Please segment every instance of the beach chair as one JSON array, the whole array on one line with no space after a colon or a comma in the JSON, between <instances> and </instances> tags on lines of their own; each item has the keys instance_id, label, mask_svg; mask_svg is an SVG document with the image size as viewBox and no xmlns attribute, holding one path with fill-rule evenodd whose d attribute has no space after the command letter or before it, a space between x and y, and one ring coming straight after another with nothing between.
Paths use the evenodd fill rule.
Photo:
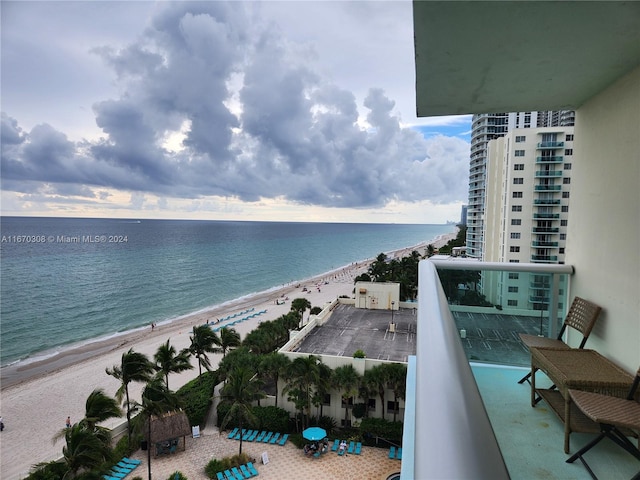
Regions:
<instances>
[{"instance_id":1,"label":"beach chair","mask_svg":"<svg viewBox=\"0 0 640 480\"><path fill-rule=\"evenodd\" d=\"M281 438L279 442L278 442L280 446L284 446L287 440L288 440L288 434L284 434Z\"/></svg>"},{"instance_id":2,"label":"beach chair","mask_svg":"<svg viewBox=\"0 0 640 480\"><path fill-rule=\"evenodd\" d=\"M126 475L126 474L115 471L113 469L107 474L113 477L120 479L123 479Z\"/></svg>"},{"instance_id":3,"label":"beach chair","mask_svg":"<svg viewBox=\"0 0 640 480\"><path fill-rule=\"evenodd\" d=\"M390 449L388 456L389 459L394 459L395 457L395 446L391 446Z\"/></svg>"},{"instance_id":4,"label":"beach chair","mask_svg":"<svg viewBox=\"0 0 640 480\"><path fill-rule=\"evenodd\" d=\"M276 432L269 442L270 444L274 444L278 441L280 434L279 432Z\"/></svg>"},{"instance_id":5,"label":"beach chair","mask_svg":"<svg viewBox=\"0 0 640 480\"><path fill-rule=\"evenodd\" d=\"M118 472L125 475L125 476L131 472L133 470L129 468L124 468L117 465L115 465L112 467L112 471L117 472Z\"/></svg>"},{"instance_id":6,"label":"beach chair","mask_svg":"<svg viewBox=\"0 0 640 480\"><path fill-rule=\"evenodd\" d=\"M242 429L242 431L238 431L234 437L233 438L237 439L235 440L240 440L241 436L244 436L245 432L246 434L246 429Z\"/></svg>"},{"instance_id":7,"label":"beach chair","mask_svg":"<svg viewBox=\"0 0 640 480\"><path fill-rule=\"evenodd\" d=\"M350 441L348 448L348 453L353 455L355 447L355 443L354 441Z\"/></svg>"},{"instance_id":8,"label":"beach chair","mask_svg":"<svg viewBox=\"0 0 640 480\"><path fill-rule=\"evenodd\" d=\"M268 443L273 434L273 432L268 432L266 436L264 437L263 442L264 443Z\"/></svg>"},{"instance_id":9,"label":"beach chair","mask_svg":"<svg viewBox=\"0 0 640 480\"><path fill-rule=\"evenodd\" d=\"M113 477L108 475L104 475L101 477L105 480L120 480L119 478Z\"/></svg>"},{"instance_id":10,"label":"beach chair","mask_svg":"<svg viewBox=\"0 0 640 480\"><path fill-rule=\"evenodd\" d=\"M337 439L335 439L331 449L331 451L337 451L339 444L339 440Z\"/></svg>"},{"instance_id":11,"label":"beach chair","mask_svg":"<svg viewBox=\"0 0 640 480\"><path fill-rule=\"evenodd\" d=\"M235 427L228 435L228 439L230 439L234 438L238 431L238 427Z\"/></svg>"},{"instance_id":12,"label":"beach chair","mask_svg":"<svg viewBox=\"0 0 640 480\"><path fill-rule=\"evenodd\" d=\"M258 476L258 472L253 465L253 463L252 462L248 462L247 465L247 467L250 473L254 476Z\"/></svg>"},{"instance_id":13,"label":"beach chair","mask_svg":"<svg viewBox=\"0 0 640 480\"><path fill-rule=\"evenodd\" d=\"M132 459L125 457L123 457L122 460L124 462L133 464L138 465L142 462L141 461L136 459Z\"/></svg>"},{"instance_id":14,"label":"beach chair","mask_svg":"<svg viewBox=\"0 0 640 480\"><path fill-rule=\"evenodd\" d=\"M253 434L253 430L247 430L246 432L245 430L242 437L243 441L247 441L249 437Z\"/></svg>"},{"instance_id":15,"label":"beach chair","mask_svg":"<svg viewBox=\"0 0 640 480\"><path fill-rule=\"evenodd\" d=\"M252 475L248 470L247 466L243 464L244 465L240 465L240 469L245 479L248 479L252 477Z\"/></svg>"},{"instance_id":16,"label":"beach chair","mask_svg":"<svg viewBox=\"0 0 640 480\"><path fill-rule=\"evenodd\" d=\"M263 439L267 432L263 430L260 433L255 440L257 442L262 442Z\"/></svg>"},{"instance_id":17,"label":"beach chair","mask_svg":"<svg viewBox=\"0 0 640 480\"><path fill-rule=\"evenodd\" d=\"M115 465L123 469L128 469L126 470L131 471L137 467L137 463L136 465L132 464L128 464L125 462L121 460Z\"/></svg>"},{"instance_id":18,"label":"beach chair","mask_svg":"<svg viewBox=\"0 0 640 480\"><path fill-rule=\"evenodd\" d=\"M235 477L230 470L225 470L224 473L226 477L227 480L236 480Z\"/></svg>"},{"instance_id":19,"label":"beach chair","mask_svg":"<svg viewBox=\"0 0 640 480\"><path fill-rule=\"evenodd\" d=\"M402 460L402 449L401 447L397 449L396 455L396 459Z\"/></svg>"},{"instance_id":20,"label":"beach chair","mask_svg":"<svg viewBox=\"0 0 640 480\"><path fill-rule=\"evenodd\" d=\"M225 480L224 476L222 472L218 472L216 473L217 479L218 480Z\"/></svg>"},{"instance_id":21,"label":"beach chair","mask_svg":"<svg viewBox=\"0 0 640 480\"><path fill-rule=\"evenodd\" d=\"M313 455L314 458L319 458L321 454L322 453L318 450L319 451L316 451Z\"/></svg>"},{"instance_id":22,"label":"beach chair","mask_svg":"<svg viewBox=\"0 0 640 480\"><path fill-rule=\"evenodd\" d=\"M252 442L254 442L256 439L259 433L259 431L258 430L254 430L252 434L252 435L247 438L247 441Z\"/></svg>"},{"instance_id":23,"label":"beach chair","mask_svg":"<svg viewBox=\"0 0 640 480\"><path fill-rule=\"evenodd\" d=\"M231 471L235 476L236 480L244 480L244 478L240 471L239 471L237 467L232 467Z\"/></svg>"},{"instance_id":24,"label":"beach chair","mask_svg":"<svg viewBox=\"0 0 640 480\"><path fill-rule=\"evenodd\" d=\"M355 453L356 455L360 455L362 446L362 444L361 442L357 442L356 445L354 454Z\"/></svg>"}]
</instances>

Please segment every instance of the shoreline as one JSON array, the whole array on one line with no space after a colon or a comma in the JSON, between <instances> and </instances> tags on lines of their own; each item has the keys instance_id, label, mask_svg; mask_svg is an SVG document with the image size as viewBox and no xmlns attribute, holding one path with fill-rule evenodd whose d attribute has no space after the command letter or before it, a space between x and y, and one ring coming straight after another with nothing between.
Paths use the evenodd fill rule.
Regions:
<instances>
[{"instance_id":1,"label":"shoreline","mask_svg":"<svg viewBox=\"0 0 640 480\"><path fill-rule=\"evenodd\" d=\"M25 478L33 464L60 459L63 440L52 443L51 439L63 429L68 415L74 423L84 417L86 397L95 389L100 388L111 397L120 386L118 381L105 373L105 368L119 364L122 354L131 348L152 359L159 346L169 339L173 347L178 351L189 346L191 329L195 325L205 324L213 318L221 318L253 307L257 311L267 310L266 313L233 326L243 338L262 322L275 319L289 312L292 300L303 297L308 298L312 305L322 307L342 295L352 295L354 278L367 270L373 259L361 261L311 277L303 281L290 283L252 295L241 297L208 310L189 315L177 320L110 338L63 351L57 355L24 365L16 365L13 373L6 367L2 369L2 414L5 426L0 447L2 478L8 480ZM429 244L439 247L457 235L455 231L423 243L386 253L391 258L398 258L417 250L422 254ZM192 359L193 369L169 376L170 388L175 391L198 375L197 363ZM133 383L129 387L131 399L139 398L143 388L143 384ZM122 417L102 423L105 428L114 428L124 422ZM222 358L222 354L209 354L211 365L214 370ZM221 327L233 319L218 323ZM275 301L288 298L283 304Z\"/></svg>"}]
</instances>

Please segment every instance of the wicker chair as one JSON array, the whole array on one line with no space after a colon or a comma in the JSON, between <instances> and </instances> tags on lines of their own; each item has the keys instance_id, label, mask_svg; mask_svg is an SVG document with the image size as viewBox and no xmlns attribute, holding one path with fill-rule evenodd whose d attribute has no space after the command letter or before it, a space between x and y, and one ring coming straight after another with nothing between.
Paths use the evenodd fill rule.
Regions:
<instances>
[{"instance_id":1,"label":"wicker chair","mask_svg":"<svg viewBox=\"0 0 640 480\"><path fill-rule=\"evenodd\" d=\"M566 316L557 338L555 339L520 333L519 335L521 340L527 348L537 347L571 349L562 339L567 327L571 327L582 333L583 338L578 348L583 348L599 315L601 311L601 307L593 303L576 296ZM531 374L530 372L518 381L519 384L529 380Z\"/></svg>"},{"instance_id":2,"label":"wicker chair","mask_svg":"<svg viewBox=\"0 0 640 480\"><path fill-rule=\"evenodd\" d=\"M639 368L626 399L595 393L569 389L569 393L576 406L590 419L600 425L600 433L596 439L590 442L565 461L568 463L572 463L579 458L592 477L597 480L597 478L583 457L584 453L588 451L603 439L607 437L640 460L640 451L627 437L621 429L627 429L634 433L640 432L640 403L638 403L638 387L640 383L640 368ZM640 479L640 470L632 479Z\"/></svg>"}]
</instances>

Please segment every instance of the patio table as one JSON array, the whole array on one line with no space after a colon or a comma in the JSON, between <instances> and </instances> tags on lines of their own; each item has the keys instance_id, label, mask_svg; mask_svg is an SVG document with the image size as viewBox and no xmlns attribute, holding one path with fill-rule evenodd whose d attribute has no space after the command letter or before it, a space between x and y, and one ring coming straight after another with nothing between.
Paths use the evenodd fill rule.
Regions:
<instances>
[{"instance_id":1,"label":"patio table","mask_svg":"<svg viewBox=\"0 0 640 480\"><path fill-rule=\"evenodd\" d=\"M623 398L627 395L634 377L594 350L584 349L563 349L536 347L530 349L531 353L531 405L535 408L536 400L536 393L544 399L564 424L564 452L569 454L570 448L569 438L572 431L579 432L599 432L598 425L589 419L573 405L568 390L572 389L595 392ZM535 375L536 370L542 370L553 383L558 390L536 388Z\"/></svg>"}]
</instances>

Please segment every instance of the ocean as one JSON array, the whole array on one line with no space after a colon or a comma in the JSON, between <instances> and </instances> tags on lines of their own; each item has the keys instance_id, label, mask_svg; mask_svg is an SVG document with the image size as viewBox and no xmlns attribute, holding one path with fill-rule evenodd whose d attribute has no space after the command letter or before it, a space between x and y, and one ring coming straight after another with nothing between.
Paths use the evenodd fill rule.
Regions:
<instances>
[{"instance_id":1,"label":"ocean","mask_svg":"<svg viewBox=\"0 0 640 480\"><path fill-rule=\"evenodd\" d=\"M0 225L0 362L2 366L49 355L70 346L174 319L293 282L297 282L387 252L429 241L455 230L453 225L424 225L153 220L2 217Z\"/></svg>"}]
</instances>

